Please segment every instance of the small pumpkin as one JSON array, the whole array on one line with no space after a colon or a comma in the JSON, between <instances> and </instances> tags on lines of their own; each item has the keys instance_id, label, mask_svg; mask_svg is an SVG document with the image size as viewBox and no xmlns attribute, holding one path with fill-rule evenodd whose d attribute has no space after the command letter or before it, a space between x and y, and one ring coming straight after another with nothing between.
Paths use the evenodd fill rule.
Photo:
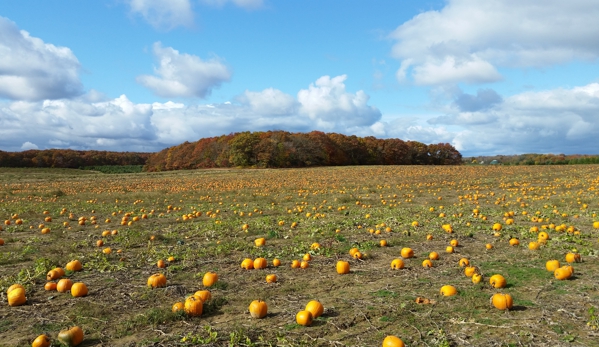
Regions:
<instances>
[{"instance_id":1,"label":"small pumpkin","mask_svg":"<svg viewBox=\"0 0 599 347\"><path fill-rule=\"evenodd\" d=\"M80 261L78 260L74 260L66 264L65 268L69 271L81 271L82 269L82 265Z\"/></svg>"},{"instance_id":2,"label":"small pumpkin","mask_svg":"<svg viewBox=\"0 0 599 347\"><path fill-rule=\"evenodd\" d=\"M183 310L184 310L185 306L184 302L176 302L172 307L172 312L177 312Z\"/></svg>"},{"instance_id":3,"label":"small pumpkin","mask_svg":"<svg viewBox=\"0 0 599 347\"><path fill-rule=\"evenodd\" d=\"M509 241L510 246L518 246L519 244L519 240L516 238L511 238Z\"/></svg>"},{"instance_id":4,"label":"small pumpkin","mask_svg":"<svg viewBox=\"0 0 599 347\"><path fill-rule=\"evenodd\" d=\"M403 341L397 337L392 335L389 335L383 340L382 347L405 347L405 345Z\"/></svg>"},{"instance_id":5,"label":"small pumpkin","mask_svg":"<svg viewBox=\"0 0 599 347\"><path fill-rule=\"evenodd\" d=\"M75 326L67 330L60 331L57 338L62 343L69 347L73 347L78 345L82 342L84 338L84 334L81 328L77 326Z\"/></svg>"},{"instance_id":6,"label":"small pumpkin","mask_svg":"<svg viewBox=\"0 0 599 347\"><path fill-rule=\"evenodd\" d=\"M47 273L46 278L47 281L50 281L58 279L61 277L60 272L59 272L54 269L52 270L51 270Z\"/></svg>"},{"instance_id":7,"label":"small pumpkin","mask_svg":"<svg viewBox=\"0 0 599 347\"><path fill-rule=\"evenodd\" d=\"M402 258L406 259L411 258L414 256L414 252L411 248L405 247L406 248L402 248L401 253Z\"/></svg>"},{"instance_id":8,"label":"small pumpkin","mask_svg":"<svg viewBox=\"0 0 599 347\"><path fill-rule=\"evenodd\" d=\"M426 259L422 262L422 266L426 268L432 268L433 266L433 264L431 260L430 259Z\"/></svg>"},{"instance_id":9,"label":"small pumpkin","mask_svg":"<svg viewBox=\"0 0 599 347\"><path fill-rule=\"evenodd\" d=\"M566 262L571 263L577 263L582 261L581 257L579 253L567 253L565 257Z\"/></svg>"},{"instance_id":10,"label":"small pumpkin","mask_svg":"<svg viewBox=\"0 0 599 347\"><path fill-rule=\"evenodd\" d=\"M457 239L453 239L450 241L450 245L454 247L456 247L460 244L459 243Z\"/></svg>"},{"instance_id":11,"label":"small pumpkin","mask_svg":"<svg viewBox=\"0 0 599 347\"><path fill-rule=\"evenodd\" d=\"M253 263L254 270L255 269L262 269L266 268L268 264L266 259L264 258L256 258Z\"/></svg>"},{"instance_id":12,"label":"small pumpkin","mask_svg":"<svg viewBox=\"0 0 599 347\"><path fill-rule=\"evenodd\" d=\"M476 273L472 275L472 282L475 284L477 284L481 282L483 277L481 274Z\"/></svg>"},{"instance_id":13,"label":"small pumpkin","mask_svg":"<svg viewBox=\"0 0 599 347\"><path fill-rule=\"evenodd\" d=\"M56 290L57 286L57 283L55 282L47 282L44 287L45 290L48 291L52 291Z\"/></svg>"},{"instance_id":14,"label":"small pumpkin","mask_svg":"<svg viewBox=\"0 0 599 347\"><path fill-rule=\"evenodd\" d=\"M509 294L495 293L491 298L491 303L492 303L494 307L500 310L507 310L511 309L513 305L513 301L511 295Z\"/></svg>"},{"instance_id":15,"label":"small pumpkin","mask_svg":"<svg viewBox=\"0 0 599 347\"><path fill-rule=\"evenodd\" d=\"M157 273L152 275L148 278L147 285L150 287L155 288L162 287L166 286L167 279L164 275L160 273Z\"/></svg>"},{"instance_id":16,"label":"small pumpkin","mask_svg":"<svg viewBox=\"0 0 599 347\"><path fill-rule=\"evenodd\" d=\"M291 264L291 268L300 268L301 265L299 261L297 260L293 260Z\"/></svg>"},{"instance_id":17,"label":"small pumpkin","mask_svg":"<svg viewBox=\"0 0 599 347\"><path fill-rule=\"evenodd\" d=\"M73 284L73 283L70 279L66 278L62 278L64 279L59 280L57 284L57 291L61 293L63 293L68 292L71 288Z\"/></svg>"},{"instance_id":18,"label":"small pumpkin","mask_svg":"<svg viewBox=\"0 0 599 347\"><path fill-rule=\"evenodd\" d=\"M452 246L447 246L446 249L446 253L454 253L454 247Z\"/></svg>"},{"instance_id":19,"label":"small pumpkin","mask_svg":"<svg viewBox=\"0 0 599 347\"><path fill-rule=\"evenodd\" d=\"M202 314L203 308L203 304L202 300L194 296L189 296L191 297L187 298L184 304L184 309L187 315L192 316L192 317L199 316Z\"/></svg>"},{"instance_id":20,"label":"small pumpkin","mask_svg":"<svg viewBox=\"0 0 599 347\"><path fill-rule=\"evenodd\" d=\"M467 277L471 277L475 274L477 270L476 267L472 266L466 266L464 269L464 273Z\"/></svg>"},{"instance_id":21,"label":"small pumpkin","mask_svg":"<svg viewBox=\"0 0 599 347\"><path fill-rule=\"evenodd\" d=\"M443 285L440 290L440 294L444 296L452 296L457 294L457 290L454 286L448 285Z\"/></svg>"},{"instance_id":22,"label":"small pumpkin","mask_svg":"<svg viewBox=\"0 0 599 347\"><path fill-rule=\"evenodd\" d=\"M266 282L269 283L276 283L278 279L277 275L275 274L270 274L266 276Z\"/></svg>"},{"instance_id":23,"label":"small pumpkin","mask_svg":"<svg viewBox=\"0 0 599 347\"><path fill-rule=\"evenodd\" d=\"M277 267L281 265L281 261L277 258L273 259L272 263L274 267Z\"/></svg>"},{"instance_id":24,"label":"small pumpkin","mask_svg":"<svg viewBox=\"0 0 599 347\"><path fill-rule=\"evenodd\" d=\"M21 285L20 287L16 287L11 290L10 291L10 287L7 293L7 297L9 306L18 306L22 305L27 301L24 288Z\"/></svg>"},{"instance_id":25,"label":"small pumpkin","mask_svg":"<svg viewBox=\"0 0 599 347\"><path fill-rule=\"evenodd\" d=\"M259 238L255 240L255 245L256 247L260 247L264 246L266 241L265 238L261 237L263 238Z\"/></svg>"},{"instance_id":26,"label":"small pumpkin","mask_svg":"<svg viewBox=\"0 0 599 347\"><path fill-rule=\"evenodd\" d=\"M313 300L306 305L305 310L308 311L312 314L313 318L317 318L322 315L324 311L324 307L323 306L319 301Z\"/></svg>"},{"instance_id":27,"label":"small pumpkin","mask_svg":"<svg viewBox=\"0 0 599 347\"><path fill-rule=\"evenodd\" d=\"M193 296L200 299L204 303L210 300L211 298L211 292L207 290L199 290L201 291L196 291Z\"/></svg>"},{"instance_id":28,"label":"small pumpkin","mask_svg":"<svg viewBox=\"0 0 599 347\"><path fill-rule=\"evenodd\" d=\"M402 259L396 258L398 259L394 259L391 263L391 269L397 270L398 269L403 269L404 267L404 263Z\"/></svg>"},{"instance_id":29,"label":"small pumpkin","mask_svg":"<svg viewBox=\"0 0 599 347\"><path fill-rule=\"evenodd\" d=\"M495 288L504 288L507 284L506 280L505 279L502 275L496 274L492 276L491 276L489 281L491 286Z\"/></svg>"},{"instance_id":30,"label":"small pumpkin","mask_svg":"<svg viewBox=\"0 0 599 347\"><path fill-rule=\"evenodd\" d=\"M558 268L560 267L560 264L558 260L550 260L546 262L546 270L552 272L553 272Z\"/></svg>"},{"instance_id":31,"label":"small pumpkin","mask_svg":"<svg viewBox=\"0 0 599 347\"><path fill-rule=\"evenodd\" d=\"M250 270L254 268L254 261L251 259L247 258L243 260L241 264L241 268L248 270Z\"/></svg>"},{"instance_id":32,"label":"small pumpkin","mask_svg":"<svg viewBox=\"0 0 599 347\"><path fill-rule=\"evenodd\" d=\"M303 310L299 311L296 315L296 320L297 324L305 326L309 326L312 324L313 318L311 311Z\"/></svg>"},{"instance_id":33,"label":"small pumpkin","mask_svg":"<svg viewBox=\"0 0 599 347\"><path fill-rule=\"evenodd\" d=\"M72 284L71 291L71 295L74 297L82 297L87 295L88 294L88 290L87 286L83 283L82 282L79 282Z\"/></svg>"},{"instance_id":34,"label":"small pumpkin","mask_svg":"<svg viewBox=\"0 0 599 347\"><path fill-rule=\"evenodd\" d=\"M158 260L156 265L157 265L158 268L165 268L166 266L166 264L164 260L163 259L159 259L161 260Z\"/></svg>"},{"instance_id":35,"label":"small pumpkin","mask_svg":"<svg viewBox=\"0 0 599 347\"><path fill-rule=\"evenodd\" d=\"M466 266L470 265L470 263L468 259L466 258L461 258L459 261L459 266L462 267L468 267Z\"/></svg>"},{"instance_id":36,"label":"small pumpkin","mask_svg":"<svg viewBox=\"0 0 599 347\"><path fill-rule=\"evenodd\" d=\"M348 274L350 271L350 266L349 262L339 260L336 265L336 270L338 274Z\"/></svg>"},{"instance_id":37,"label":"small pumpkin","mask_svg":"<svg viewBox=\"0 0 599 347\"><path fill-rule=\"evenodd\" d=\"M51 345L51 338L44 334L41 335L39 335L32 343L32 347L50 347Z\"/></svg>"},{"instance_id":38,"label":"small pumpkin","mask_svg":"<svg viewBox=\"0 0 599 347\"><path fill-rule=\"evenodd\" d=\"M214 285L218 280L218 274L214 272L208 272L204 274L202 282L205 287L210 287Z\"/></svg>"},{"instance_id":39,"label":"small pumpkin","mask_svg":"<svg viewBox=\"0 0 599 347\"><path fill-rule=\"evenodd\" d=\"M540 247L540 243L535 241L531 241L528 246L529 249L532 250L538 250Z\"/></svg>"},{"instance_id":40,"label":"small pumpkin","mask_svg":"<svg viewBox=\"0 0 599 347\"><path fill-rule=\"evenodd\" d=\"M249 311L252 318L260 319L265 317L267 315L267 311L268 309L267 305L264 301L260 300L253 300L249 306Z\"/></svg>"},{"instance_id":41,"label":"small pumpkin","mask_svg":"<svg viewBox=\"0 0 599 347\"><path fill-rule=\"evenodd\" d=\"M307 261L301 261L300 266L301 269L307 269L309 266L309 262Z\"/></svg>"},{"instance_id":42,"label":"small pumpkin","mask_svg":"<svg viewBox=\"0 0 599 347\"><path fill-rule=\"evenodd\" d=\"M432 260L437 260L439 259L439 255L438 253L433 251L429 253L429 259Z\"/></svg>"}]
</instances>

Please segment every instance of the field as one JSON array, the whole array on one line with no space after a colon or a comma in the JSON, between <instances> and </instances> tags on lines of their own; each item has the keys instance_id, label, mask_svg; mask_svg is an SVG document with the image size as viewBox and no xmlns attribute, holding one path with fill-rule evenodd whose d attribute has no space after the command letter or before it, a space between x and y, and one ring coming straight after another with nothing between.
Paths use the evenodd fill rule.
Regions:
<instances>
[{"instance_id":1,"label":"field","mask_svg":"<svg viewBox=\"0 0 599 347\"><path fill-rule=\"evenodd\" d=\"M386 335L396 335L408 346L599 346L599 230L592 225L599 220L599 165L573 166L375 166L264 170L208 170L107 175L95 172L63 169L0 169L0 237L5 242L0 248L0 346L29 346L37 336L46 332L58 347L58 331L77 325L86 334L82 346L380 346ZM45 290L47 272L77 259L83 264L83 271L66 271L65 277L86 284L90 292L85 297ZM201 280L206 272L217 272L218 279L200 317L188 317L184 311L172 312L172 305L205 288ZM574 273L568 280L558 280L546 267L547 260L556 259L564 266L569 252L580 254L582 261L573 263ZM324 313L309 326L297 325L295 316L312 299L324 305ZM28 302L20 306L8 306L6 290L15 283L23 284ZM509 293L513 299L512 310L499 310L489 303L494 293ZM259 298L268 304L268 315L262 319L252 319L247 306ZM268 261L267 269L242 269L242 260L263 257ZM466 257L483 279L475 284L458 262ZM148 276L159 272L167 277L166 287L148 288ZM488 280L495 274L502 274L508 284L503 288L493 288ZM350 273L341 275L335 271L338 260L350 262ZM440 296L440 288L448 284L457 288L457 296ZM308 268L291 268L292 260L300 260L309 253ZM422 264L433 250L440 256L429 269ZM399 253L408 246L415 256L404 260ZM403 259L405 268L391 269L392 260ZM266 283L267 274L277 274L277 283ZM458 240L453 253L446 252L451 240ZM529 249L530 241L540 241L538 250ZM263 247L254 245L257 238L266 238ZM271 264L276 257L282 262L278 268ZM158 268L157 261L164 260L167 267ZM543 231L550 239L538 240ZM361 253L349 255L354 247Z\"/></svg>"}]
</instances>

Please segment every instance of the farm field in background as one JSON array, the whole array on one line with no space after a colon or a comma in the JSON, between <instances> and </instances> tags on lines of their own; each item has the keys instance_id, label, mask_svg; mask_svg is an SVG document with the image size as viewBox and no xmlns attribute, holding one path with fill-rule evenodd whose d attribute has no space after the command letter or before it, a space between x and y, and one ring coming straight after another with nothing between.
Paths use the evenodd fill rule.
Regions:
<instances>
[{"instance_id":1,"label":"farm field in background","mask_svg":"<svg viewBox=\"0 0 599 347\"><path fill-rule=\"evenodd\" d=\"M0 169L0 273L0 346L29 346L38 335L46 333L58 347L58 331L78 325L85 334L82 346L380 346L386 335L396 335L408 346L594 346L599 340L599 165L568 166L374 166L263 170L227 169L105 175L97 172L62 169ZM86 284L89 291L83 298L44 289L48 272L77 258L83 266L83 271L66 271L64 277ZM172 312L172 305L205 288L212 292L199 317L190 317L182 311ZM568 280L558 280L545 264L554 258L565 266L567 253L581 254L581 262L570 263L575 272ZM325 312L308 327L296 324L296 315L313 299L323 304ZM27 302L20 306L8 306L6 289L17 282L24 286ZM498 310L489 302L494 293L508 293L514 300L510 311ZM247 307L257 299L264 300L269 309L266 318L252 319ZM167 286L153 289L147 286L148 277L157 272L166 275ZM475 284L458 262L465 257L483 280ZM242 269L242 260L266 258L267 269ZM201 281L207 272L217 272L219 281L207 289ZM493 289L488 280L495 274L504 276L507 286ZM350 263L350 273L341 275L335 271L339 259ZM439 292L445 284L457 288L456 296L442 296ZM439 254L430 267L422 266L432 251ZM309 258L303 268L291 268L291 262ZM401 258L403 248L412 248L413 258ZM402 259L404 269L391 269L394 259ZM276 283L266 283L269 273L277 276ZM264 246L256 246L255 239L265 238ZM530 242L536 242L537 250L528 249ZM281 266L273 266L274 258L281 260ZM451 241L458 244L448 253ZM165 268L156 266L163 259Z\"/></svg>"}]
</instances>

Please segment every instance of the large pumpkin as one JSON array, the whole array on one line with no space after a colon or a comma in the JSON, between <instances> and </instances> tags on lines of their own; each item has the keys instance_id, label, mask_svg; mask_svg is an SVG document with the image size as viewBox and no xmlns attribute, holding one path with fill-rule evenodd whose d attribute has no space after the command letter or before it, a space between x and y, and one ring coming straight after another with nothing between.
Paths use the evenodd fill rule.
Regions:
<instances>
[{"instance_id":1,"label":"large pumpkin","mask_svg":"<svg viewBox=\"0 0 599 347\"><path fill-rule=\"evenodd\" d=\"M395 336L391 335L389 336L388 336L383 340L382 347L404 347L405 345L402 340Z\"/></svg>"},{"instance_id":2,"label":"large pumpkin","mask_svg":"<svg viewBox=\"0 0 599 347\"><path fill-rule=\"evenodd\" d=\"M23 305L26 301L25 291L23 287L19 286L12 289L7 292L7 297L9 306L18 306Z\"/></svg>"},{"instance_id":3,"label":"large pumpkin","mask_svg":"<svg viewBox=\"0 0 599 347\"><path fill-rule=\"evenodd\" d=\"M79 345L83 341L84 335L82 330L79 326L75 326L67 330L63 330L59 332L58 336L58 340L62 343L69 347L73 347Z\"/></svg>"},{"instance_id":4,"label":"large pumpkin","mask_svg":"<svg viewBox=\"0 0 599 347\"><path fill-rule=\"evenodd\" d=\"M214 272L207 272L203 277L203 285L206 287L210 287L216 283L218 279L218 275Z\"/></svg>"},{"instance_id":5,"label":"large pumpkin","mask_svg":"<svg viewBox=\"0 0 599 347\"><path fill-rule=\"evenodd\" d=\"M512 308L513 302L511 295L509 294L508 294L497 293L492 296L491 301L493 305L493 306L500 310L508 310Z\"/></svg>"},{"instance_id":6,"label":"large pumpkin","mask_svg":"<svg viewBox=\"0 0 599 347\"><path fill-rule=\"evenodd\" d=\"M190 316L199 316L202 314L203 308L203 304L202 300L194 296L191 296L185 300L184 309L186 313Z\"/></svg>"},{"instance_id":7,"label":"large pumpkin","mask_svg":"<svg viewBox=\"0 0 599 347\"><path fill-rule=\"evenodd\" d=\"M166 278L163 274L158 273L151 275L148 279L147 284L148 286L153 288L162 287L166 286L167 279Z\"/></svg>"},{"instance_id":8,"label":"large pumpkin","mask_svg":"<svg viewBox=\"0 0 599 347\"><path fill-rule=\"evenodd\" d=\"M82 297L87 295L88 294L88 290L87 286L83 283L82 282L78 282L71 285L71 295L74 297Z\"/></svg>"},{"instance_id":9,"label":"large pumpkin","mask_svg":"<svg viewBox=\"0 0 599 347\"><path fill-rule=\"evenodd\" d=\"M73 283L70 279L66 278L62 278L57 284L57 291L61 293L64 293L70 290L73 284Z\"/></svg>"},{"instance_id":10,"label":"large pumpkin","mask_svg":"<svg viewBox=\"0 0 599 347\"><path fill-rule=\"evenodd\" d=\"M323 306L319 301L313 300L306 305L305 310L311 312L313 317L313 318L317 318L322 315L324 311L324 307Z\"/></svg>"},{"instance_id":11,"label":"large pumpkin","mask_svg":"<svg viewBox=\"0 0 599 347\"><path fill-rule=\"evenodd\" d=\"M78 260L74 260L70 262L65 266L66 270L71 271L78 271L82 270L82 265L80 261Z\"/></svg>"},{"instance_id":12,"label":"large pumpkin","mask_svg":"<svg viewBox=\"0 0 599 347\"><path fill-rule=\"evenodd\" d=\"M264 301L260 300L253 300L249 306L249 311L252 318L256 318L259 319L264 318L267 314L267 309L268 309L267 305Z\"/></svg>"},{"instance_id":13,"label":"large pumpkin","mask_svg":"<svg viewBox=\"0 0 599 347\"><path fill-rule=\"evenodd\" d=\"M338 274L348 274L350 271L350 265L348 262L339 260L336 265L336 270Z\"/></svg>"}]
</instances>

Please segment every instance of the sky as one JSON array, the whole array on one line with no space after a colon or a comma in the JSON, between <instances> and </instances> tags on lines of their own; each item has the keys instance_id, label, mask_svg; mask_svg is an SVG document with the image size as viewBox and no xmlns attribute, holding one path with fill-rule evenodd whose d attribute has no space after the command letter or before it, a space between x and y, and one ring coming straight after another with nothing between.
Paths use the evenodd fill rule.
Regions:
<instances>
[{"instance_id":1,"label":"sky","mask_svg":"<svg viewBox=\"0 0 599 347\"><path fill-rule=\"evenodd\" d=\"M155 152L186 141L244 131L283 130L293 132L319 131L436 143L450 143L465 156L532 153L599 154L599 3L595 0L484 0L94 0L23 0L3 2L0 8L0 151L60 148L95 150Z\"/></svg>"}]
</instances>

